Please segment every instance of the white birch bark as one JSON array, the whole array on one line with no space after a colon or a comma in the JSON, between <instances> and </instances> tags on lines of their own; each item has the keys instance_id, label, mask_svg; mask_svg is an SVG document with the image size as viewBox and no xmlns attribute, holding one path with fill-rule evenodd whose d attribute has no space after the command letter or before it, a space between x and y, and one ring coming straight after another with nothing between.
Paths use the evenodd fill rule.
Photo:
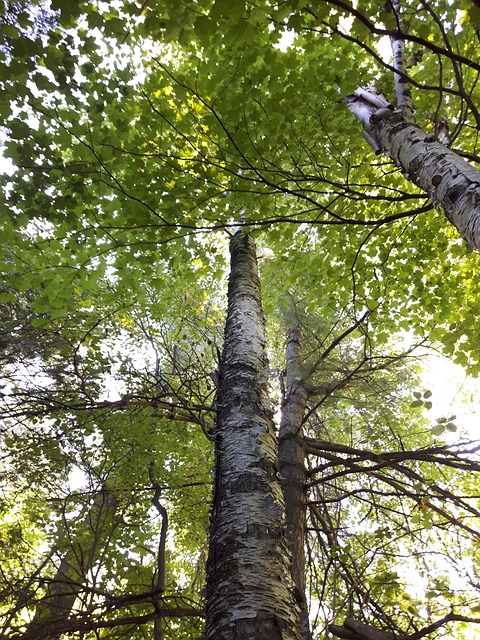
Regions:
<instances>
[{"instance_id":1,"label":"white birch bark","mask_svg":"<svg viewBox=\"0 0 480 640\"><path fill-rule=\"evenodd\" d=\"M285 397L283 401L279 434L279 464L285 500L287 535L287 542L292 558L292 576L295 586L295 594L300 606L300 627L302 640L311 640L311 636L306 595L306 569L305 546L306 522L306 481L305 450L303 424L308 396L307 388L305 382L301 343L300 327L295 326L290 329L286 352L286 380Z\"/></svg>"},{"instance_id":2,"label":"white birch bark","mask_svg":"<svg viewBox=\"0 0 480 640\"><path fill-rule=\"evenodd\" d=\"M404 42L400 37L392 37L391 42L393 57L395 94L397 104L394 112L392 105L387 102L383 105L378 104L378 98L373 90L357 89L353 95L346 98L348 107L364 127L363 135L376 154L383 152L390 156L406 177L422 189L430 196L435 208L442 207L447 218L456 228L467 243L469 250L480 249L480 171L468 163L452 151L423 132L414 124L413 107L410 87L406 73ZM391 7L396 19L399 32L402 26L400 0L391 0Z\"/></svg>"},{"instance_id":3,"label":"white birch bark","mask_svg":"<svg viewBox=\"0 0 480 640\"><path fill-rule=\"evenodd\" d=\"M299 608L294 598L289 556L285 536L284 503L278 470L275 432L267 390L265 334L254 242L249 236L238 232L231 241L231 268L227 318L217 401L216 452L216 476L210 532L210 544L207 568L207 610L206 639L214 640L300 640L298 629Z\"/></svg>"},{"instance_id":4,"label":"white birch bark","mask_svg":"<svg viewBox=\"0 0 480 640\"><path fill-rule=\"evenodd\" d=\"M404 40L399 37L391 36L391 44L393 57L394 77L394 86L397 106L397 110L402 114L406 121L410 122L414 122L413 111L413 104L410 86L406 74L405 53ZM391 0L392 9L397 21L398 28L401 29L402 25L401 19L400 0Z\"/></svg>"},{"instance_id":5,"label":"white birch bark","mask_svg":"<svg viewBox=\"0 0 480 640\"><path fill-rule=\"evenodd\" d=\"M405 119L399 111L392 111L390 107L377 107L377 96L369 100L367 91L361 90L346 99L349 109L364 126L365 137L376 153L385 152L401 170L405 176L429 195L435 207L442 207L447 218L455 227L467 242L468 248L480 250L480 171L460 157L453 151L435 140L433 136L427 135L418 127Z\"/></svg>"},{"instance_id":6,"label":"white birch bark","mask_svg":"<svg viewBox=\"0 0 480 640\"><path fill-rule=\"evenodd\" d=\"M390 117L384 118L376 126L373 132L380 147L388 154L409 180L413 182L429 195L435 207L441 206L447 218L457 229L470 248L480 250L480 171L471 165L451 150L424 133L416 126L407 122L400 114L394 113Z\"/></svg>"}]
</instances>

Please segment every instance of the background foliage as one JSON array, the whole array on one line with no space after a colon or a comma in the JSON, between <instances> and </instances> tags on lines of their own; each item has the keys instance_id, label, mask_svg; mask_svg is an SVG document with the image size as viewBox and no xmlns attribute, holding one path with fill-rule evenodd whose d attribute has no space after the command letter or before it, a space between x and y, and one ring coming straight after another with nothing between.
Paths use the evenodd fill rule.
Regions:
<instances>
[{"instance_id":1,"label":"background foliage","mask_svg":"<svg viewBox=\"0 0 480 640\"><path fill-rule=\"evenodd\" d=\"M471 620L478 606L477 445L461 434L453 446L454 419L430 423L421 410L431 401L411 357L401 359L399 330L413 342L438 347L473 374L478 374L479 256L468 251L440 210L383 156L373 154L342 100L359 86L374 84L393 100L393 75L388 56L388 37L396 27L383 2L248 2L241 0L74 2L6 2L1 18L0 77L3 150L14 166L3 175L1 270L1 534L2 557L0 610L4 637L39 637L41 621L55 616L54 597L76 596L64 609L73 621L66 631L87 637L144 637L152 618L161 518L153 506L152 466L169 517L165 606L177 614L166 620L165 637L200 636L202 599L213 452L211 439L218 354L221 347L229 234L239 225L254 235L258 246L270 339L273 402L277 400L277 375L283 368L284 336L293 316L304 328L306 365L315 388L305 427L310 443L309 579L315 634L324 638L326 623L353 613L409 634L454 611ZM407 1L402 5L417 123L434 136L448 126L450 146L473 163L478 162L479 9L473 2ZM333 349L328 348L368 310L370 316ZM467 638L461 619L444 634Z\"/></svg>"}]
</instances>

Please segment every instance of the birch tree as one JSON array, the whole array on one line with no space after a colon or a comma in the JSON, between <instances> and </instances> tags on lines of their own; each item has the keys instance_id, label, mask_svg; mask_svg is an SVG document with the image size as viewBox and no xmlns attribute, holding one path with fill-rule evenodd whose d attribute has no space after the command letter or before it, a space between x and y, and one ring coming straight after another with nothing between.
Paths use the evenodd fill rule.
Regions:
<instances>
[{"instance_id":1,"label":"birch tree","mask_svg":"<svg viewBox=\"0 0 480 640\"><path fill-rule=\"evenodd\" d=\"M301 624L302 640L311 639L306 590L306 564L305 551L306 529L306 498L305 487L307 479L305 452L303 437L303 419L306 411L307 393L301 346L301 331L299 326L295 324L290 327L286 349L285 375L282 374L282 410L278 438L278 451L279 465L286 507L285 513L287 532L287 541L292 557L292 575L301 608Z\"/></svg>"},{"instance_id":2,"label":"birch tree","mask_svg":"<svg viewBox=\"0 0 480 640\"><path fill-rule=\"evenodd\" d=\"M401 16L401 2L393 0L390 5L397 26L396 33L391 38L393 58L393 69L396 103L396 108L373 90L357 89L354 95L347 98L349 108L364 126L364 136L376 153L387 153L407 179L411 180L429 195L436 208L442 207L447 218L465 239L470 249L480 249L480 171L436 139L435 135L427 135L415 125L412 100L407 71L404 41L405 26Z\"/></svg>"},{"instance_id":3,"label":"birch tree","mask_svg":"<svg viewBox=\"0 0 480 640\"><path fill-rule=\"evenodd\" d=\"M284 500L279 476L273 416L267 391L267 369L264 323L259 282L256 267L255 245L248 235L236 233L231 242L231 270L229 282L228 310L218 392L215 430L216 462L207 579L207 613L206 638L257 638L261 637L299 639L299 606L295 599L284 527Z\"/></svg>"}]
</instances>

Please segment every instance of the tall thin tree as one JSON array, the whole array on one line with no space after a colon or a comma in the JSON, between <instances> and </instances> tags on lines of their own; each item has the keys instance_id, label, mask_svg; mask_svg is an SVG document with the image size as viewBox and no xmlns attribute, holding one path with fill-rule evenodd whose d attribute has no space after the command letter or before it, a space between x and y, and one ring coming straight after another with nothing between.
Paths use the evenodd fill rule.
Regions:
<instances>
[{"instance_id":1,"label":"tall thin tree","mask_svg":"<svg viewBox=\"0 0 480 640\"><path fill-rule=\"evenodd\" d=\"M299 607L295 599L285 533L284 502L278 468L277 449L273 418L267 387L267 360L265 348L265 328L254 241L245 233L237 233L231 240L231 268L228 293L228 309L218 391L216 425L216 471L207 573L207 611L206 636L208 640L246 640L266 638L270 640L300 640L299 623Z\"/></svg>"}]
</instances>

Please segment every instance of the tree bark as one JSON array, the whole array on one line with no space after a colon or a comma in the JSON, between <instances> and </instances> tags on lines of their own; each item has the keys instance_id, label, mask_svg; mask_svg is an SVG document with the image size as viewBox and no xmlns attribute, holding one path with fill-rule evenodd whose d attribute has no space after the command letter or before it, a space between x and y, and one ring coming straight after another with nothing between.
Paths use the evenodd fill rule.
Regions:
<instances>
[{"instance_id":1,"label":"tree bark","mask_svg":"<svg viewBox=\"0 0 480 640\"><path fill-rule=\"evenodd\" d=\"M447 218L456 228L467 243L468 248L480 250L480 171L430 135L426 135L414 122L412 97L406 69L404 43L402 37L391 37L394 68L394 81L396 100L396 109L373 89L357 89L352 96L346 98L348 107L364 127L363 136L378 155L383 151L389 155L405 176L429 195L435 207L441 206ZM400 0L391 0L390 6L396 18L399 34L402 28Z\"/></svg>"},{"instance_id":2,"label":"tree bark","mask_svg":"<svg viewBox=\"0 0 480 640\"><path fill-rule=\"evenodd\" d=\"M453 151L428 136L415 125L408 122L399 114L395 112L379 122L374 129L374 134L381 148L390 155L397 166L403 171L407 178L428 193L434 205L442 207L448 220L454 225L471 248L480 249L480 171L468 163Z\"/></svg>"},{"instance_id":3,"label":"tree bark","mask_svg":"<svg viewBox=\"0 0 480 640\"><path fill-rule=\"evenodd\" d=\"M406 121L413 122L413 104L410 85L407 79L406 73L405 52L405 43L401 36L391 36L391 42L393 61L393 65L395 70L394 77L394 84L396 99L397 110L402 114ZM400 0L391 0L391 9L396 19L399 32L403 29L400 4Z\"/></svg>"},{"instance_id":4,"label":"tree bark","mask_svg":"<svg viewBox=\"0 0 480 640\"><path fill-rule=\"evenodd\" d=\"M349 109L364 126L363 136L377 154L383 152L389 155L405 176L429 195L435 207L441 206L448 220L452 223L467 242L468 248L480 250L480 171L460 157L453 151L422 131L418 126L406 119L402 113L403 107L394 111L391 104L371 90L357 89L354 95L345 98Z\"/></svg>"},{"instance_id":5,"label":"tree bark","mask_svg":"<svg viewBox=\"0 0 480 640\"><path fill-rule=\"evenodd\" d=\"M160 486L155 477L154 463L152 461L149 466L149 477L155 491L152 501L160 516L162 521L157 556L157 579L155 587L156 594L153 599L153 604L156 611L161 614L163 607L162 598L165 590L166 576L166 559L165 555L166 547L166 540L168 528L168 514L166 509L160 501L162 491ZM153 640L163 640L163 622L162 615L159 615L154 621L154 627Z\"/></svg>"},{"instance_id":6,"label":"tree bark","mask_svg":"<svg viewBox=\"0 0 480 640\"><path fill-rule=\"evenodd\" d=\"M287 543L292 556L292 575L295 587L295 594L300 606L300 627L302 639L311 640L306 593L306 568L305 549L306 517L306 474L303 423L308 395L304 377L300 330L298 326L290 329L286 352L286 381L285 397L283 402L279 434L279 465L285 501L287 532Z\"/></svg>"},{"instance_id":7,"label":"tree bark","mask_svg":"<svg viewBox=\"0 0 480 640\"><path fill-rule=\"evenodd\" d=\"M217 399L216 450L216 474L211 521L209 557L207 567L207 606L206 639L214 640L299 640L299 607L295 600L290 572L290 558L286 543L283 494L279 477L275 432L267 390L265 331L254 243L250 237L238 232L231 241L231 268L228 296L228 309Z\"/></svg>"}]
</instances>

